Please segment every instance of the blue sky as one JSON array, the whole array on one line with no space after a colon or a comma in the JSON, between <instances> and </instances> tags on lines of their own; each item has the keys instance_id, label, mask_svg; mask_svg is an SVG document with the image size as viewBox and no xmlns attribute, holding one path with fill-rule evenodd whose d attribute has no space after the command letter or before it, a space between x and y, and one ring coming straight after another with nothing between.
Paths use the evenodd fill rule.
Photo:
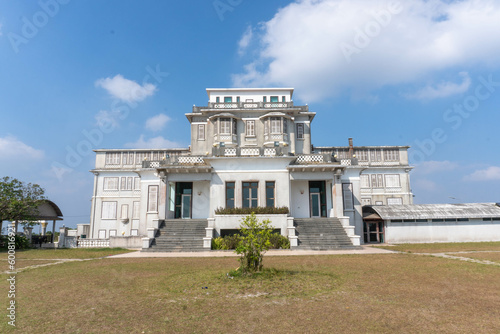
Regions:
<instances>
[{"instance_id":1,"label":"blue sky","mask_svg":"<svg viewBox=\"0 0 500 334\"><path fill-rule=\"evenodd\" d=\"M216 0L212 1L91 1L46 0L42 1L0 1L0 174L39 184L46 189L47 196L61 207L67 227L89 222L90 200L92 195L94 154L90 149L105 148L187 147L189 141L188 122L184 115L194 105L207 105L206 87L295 87L294 100L296 104L308 104L317 115L313 124L313 143L317 146L347 145L347 137L353 137L355 145L411 145L412 187L417 203L500 202L500 132L498 128L500 119L500 2L484 0L442 1L317 0L281 1Z\"/></svg>"}]
</instances>

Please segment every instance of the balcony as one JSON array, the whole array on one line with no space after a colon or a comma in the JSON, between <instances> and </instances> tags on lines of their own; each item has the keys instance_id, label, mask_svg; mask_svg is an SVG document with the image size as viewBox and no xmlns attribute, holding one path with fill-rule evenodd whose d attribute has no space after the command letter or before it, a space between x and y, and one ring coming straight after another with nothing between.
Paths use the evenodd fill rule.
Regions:
<instances>
[{"instance_id":1,"label":"balcony","mask_svg":"<svg viewBox=\"0 0 500 334\"><path fill-rule=\"evenodd\" d=\"M213 147L212 152L212 156L223 157L255 157L262 156L266 157L279 156L283 156L283 148L281 147L228 147Z\"/></svg>"},{"instance_id":2,"label":"balcony","mask_svg":"<svg viewBox=\"0 0 500 334\"><path fill-rule=\"evenodd\" d=\"M186 166L207 165L204 160L204 156L177 156L179 157L166 158L162 160L144 161L142 163L142 168L147 169L159 168L163 167L174 166Z\"/></svg>"},{"instance_id":3,"label":"balcony","mask_svg":"<svg viewBox=\"0 0 500 334\"><path fill-rule=\"evenodd\" d=\"M356 158L352 158L338 159L333 156L329 154L301 154L296 156L297 158L294 163L296 165L322 164L335 164L339 165L344 166L358 165L358 162Z\"/></svg>"},{"instance_id":4,"label":"balcony","mask_svg":"<svg viewBox=\"0 0 500 334\"><path fill-rule=\"evenodd\" d=\"M294 106L293 102L288 102L224 102L219 103L215 102L209 102L207 106L193 106L193 113L199 113L203 109L213 109L218 110L223 109L227 110L236 109L289 109L291 108L296 109L302 112L308 112L309 110L308 106Z\"/></svg>"}]
</instances>

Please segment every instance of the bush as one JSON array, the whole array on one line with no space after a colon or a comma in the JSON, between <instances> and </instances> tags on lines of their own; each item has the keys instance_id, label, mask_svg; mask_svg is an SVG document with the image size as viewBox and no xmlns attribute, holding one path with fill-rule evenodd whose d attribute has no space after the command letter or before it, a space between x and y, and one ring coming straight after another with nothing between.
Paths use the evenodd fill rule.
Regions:
<instances>
[{"instance_id":1,"label":"bush","mask_svg":"<svg viewBox=\"0 0 500 334\"><path fill-rule=\"evenodd\" d=\"M27 249L31 248L31 246L28 240L25 236L15 235L15 249ZM8 242L9 244L8 236L0 236L0 249L8 249Z\"/></svg>"},{"instance_id":2,"label":"bush","mask_svg":"<svg viewBox=\"0 0 500 334\"><path fill-rule=\"evenodd\" d=\"M271 249L290 249L290 242L288 238L278 233L272 233L270 237Z\"/></svg>"},{"instance_id":3,"label":"bush","mask_svg":"<svg viewBox=\"0 0 500 334\"><path fill-rule=\"evenodd\" d=\"M228 214L242 214L247 215L252 214L288 214L289 210L288 207L265 207L243 208L224 208L220 207L215 210L215 214L223 215Z\"/></svg>"}]
</instances>

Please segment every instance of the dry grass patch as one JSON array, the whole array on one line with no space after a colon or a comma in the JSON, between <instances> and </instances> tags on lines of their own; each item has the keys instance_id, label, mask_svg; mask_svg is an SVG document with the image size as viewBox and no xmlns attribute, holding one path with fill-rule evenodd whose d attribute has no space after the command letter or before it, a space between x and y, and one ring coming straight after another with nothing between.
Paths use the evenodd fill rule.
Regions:
<instances>
[{"instance_id":1,"label":"dry grass patch","mask_svg":"<svg viewBox=\"0 0 500 334\"><path fill-rule=\"evenodd\" d=\"M133 251L121 248L71 248L69 249L38 249L16 250L16 259L78 259L97 258L131 252ZM0 254L0 259L7 259L7 251L2 251Z\"/></svg>"},{"instance_id":2,"label":"dry grass patch","mask_svg":"<svg viewBox=\"0 0 500 334\"><path fill-rule=\"evenodd\" d=\"M15 264L15 266L16 270L23 269L27 267L38 265L41 265L51 263L57 263L57 261L55 260L17 260ZM10 271L9 266L9 265L6 260L0 260L0 272L3 272Z\"/></svg>"},{"instance_id":3,"label":"dry grass patch","mask_svg":"<svg viewBox=\"0 0 500 334\"><path fill-rule=\"evenodd\" d=\"M412 244L402 244L382 246L373 246L373 247L386 249L396 251L416 253L444 253L466 251L500 251L500 242L472 242L468 243L434 243Z\"/></svg>"},{"instance_id":4,"label":"dry grass patch","mask_svg":"<svg viewBox=\"0 0 500 334\"><path fill-rule=\"evenodd\" d=\"M447 259L405 254L386 254L382 255L359 255L266 257L263 266L270 269L265 274L252 278L227 278L226 273L238 266L236 258L181 258L103 259L80 262L73 262L31 270L18 274L18 330L27 333L222 333L234 332L257 333L350 333L354 332L369 333L491 333L500 331L500 268ZM6 291L6 280L1 276L0 291ZM0 327L2 333L11 329L3 322Z\"/></svg>"}]
</instances>

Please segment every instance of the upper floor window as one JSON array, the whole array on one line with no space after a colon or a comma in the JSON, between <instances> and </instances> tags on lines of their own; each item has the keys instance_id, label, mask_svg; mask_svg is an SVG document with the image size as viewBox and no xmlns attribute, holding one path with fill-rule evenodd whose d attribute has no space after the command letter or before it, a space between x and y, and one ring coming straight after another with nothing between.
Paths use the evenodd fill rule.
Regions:
<instances>
[{"instance_id":1,"label":"upper floor window","mask_svg":"<svg viewBox=\"0 0 500 334\"><path fill-rule=\"evenodd\" d=\"M147 160L149 159L149 155L151 155L147 152L137 152L136 155L136 163L137 165L142 164L142 161Z\"/></svg>"},{"instance_id":2,"label":"upper floor window","mask_svg":"<svg viewBox=\"0 0 500 334\"><path fill-rule=\"evenodd\" d=\"M133 183L134 177L121 177L120 188L120 190L132 190L133 188Z\"/></svg>"},{"instance_id":3,"label":"upper floor window","mask_svg":"<svg viewBox=\"0 0 500 334\"><path fill-rule=\"evenodd\" d=\"M106 165L118 165L120 164L121 152L107 152L106 155Z\"/></svg>"},{"instance_id":4,"label":"upper floor window","mask_svg":"<svg viewBox=\"0 0 500 334\"><path fill-rule=\"evenodd\" d=\"M280 102L278 100L278 96L271 96L270 98L270 102Z\"/></svg>"},{"instance_id":5,"label":"upper floor window","mask_svg":"<svg viewBox=\"0 0 500 334\"><path fill-rule=\"evenodd\" d=\"M106 190L118 190L119 177L104 177L104 184L103 189Z\"/></svg>"},{"instance_id":6,"label":"upper floor window","mask_svg":"<svg viewBox=\"0 0 500 334\"><path fill-rule=\"evenodd\" d=\"M399 150L395 149L385 149L384 152L384 160L387 161L399 161Z\"/></svg>"},{"instance_id":7,"label":"upper floor window","mask_svg":"<svg viewBox=\"0 0 500 334\"><path fill-rule=\"evenodd\" d=\"M123 164L126 165L133 165L134 163L134 152L124 152L123 155Z\"/></svg>"},{"instance_id":8,"label":"upper floor window","mask_svg":"<svg viewBox=\"0 0 500 334\"><path fill-rule=\"evenodd\" d=\"M229 118L220 118L220 134L223 135L227 135L231 134L231 119Z\"/></svg>"},{"instance_id":9,"label":"upper floor window","mask_svg":"<svg viewBox=\"0 0 500 334\"><path fill-rule=\"evenodd\" d=\"M368 161L368 150L364 149L360 149L362 150L357 150L355 151L356 157L357 157L359 161Z\"/></svg>"},{"instance_id":10,"label":"upper floor window","mask_svg":"<svg viewBox=\"0 0 500 334\"><path fill-rule=\"evenodd\" d=\"M399 174L387 174L386 173L385 178L386 187L401 187L400 176Z\"/></svg>"},{"instance_id":11,"label":"upper floor window","mask_svg":"<svg viewBox=\"0 0 500 334\"><path fill-rule=\"evenodd\" d=\"M232 103L232 97L224 97L224 103Z\"/></svg>"},{"instance_id":12,"label":"upper floor window","mask_svg":"<svg viewBox=\"0 0 500 334\"><path fill-rule=\"evenodd\" d=\"M240 96L237 96L236 98L236 102L239 103L240 103Z\"/></svg>"},{"instance_id":13,"label":"upper floor window","mask_svg":"<svg viewBox=\"0 0 500 334\"><path fill-rule=\"evenodd\" d=\"M265 96L263 96L263 102L267 102L267 97Z\"/></svg>"},{"instance_id":14,"label":"upper floor window","mask_svg":"<svg viewBox=\"0 0 500 334\"><path fill-rule=\"evenodd\" d=\"M220 103L220 97L216 97L216 103Z\"/></svg>"},{"instance_id":15,"label":"upper floor window","mask_svg":"<svg viewBox=\"0 0 500 334\"><path fill-rule=\"evenodd\" d=\"M296 129L297 139L304 139L304 123L297 123L296 125Z\"/></svg>"},{"instance_id":16,"label":"upper floor window","mask_svg":"<svg viewBox=\"0 0 500 334\"><path fill-rule=\"evenodd\" d=\"M286 102L286 97L284 96L282 96L282 102Z\"/></svg>"},{"instance_id":17,"label":"upper floor window","mask_svg":"<svg viewBox=\"0 0 500 334\"><path fill-rule=\"evenodd\" d=\"M235 119L234 118L232 123L233 123L232 131L233 135L236 135L237 133L237 120Z\"/></svg>"},{"instance_id":18,"label":"upper floor window","mask_svg":"<svg viewBox=\"0 0 500 334\"><path fill-rule=\"evenodd\" d=\"M205 140L205 124L198 124L198 140Z\"/></svg>"},{"instance_id":19,"label":"upper floor window","mask_svg":"<svg viewBox=\"0 0 500 334\"><path fill-rule=\"evenodd\" d=\"M253 120L250 120L246 121L246 136L250 136L251 137L255 136L255 121Z\"/></svg>"},{"instance_id":20,"label":"upper floor window","mask_svg":"<svg viewBox=\"0 0 500 334\"><path fill-rule=\"evenodd\" d=\"M117 207L117 202L113 201L103 201L101 210L102 208L101 218L104 219L116 219Z\"/></svg>"},{"instance_id":21,"label":"upper floor window","mask_svg":"<svg viewBox=\"0 0 500 334\"><path fill-rule=\"evenodd\" d=\"M271 133L273 134L277 134L281 133L281 118L279 117L271 117Z\"/></svg>"},{"instance_id":22,"label":"upper floor window","mask_svg":"<svg viewBox=\"0 0 500 334\"><path fill-rule=\"evenodd\" d=\"M370 152L370 161L373 162L381 161L381 150L379 149L371 149Z\"/></svg>"}]
</instances>

